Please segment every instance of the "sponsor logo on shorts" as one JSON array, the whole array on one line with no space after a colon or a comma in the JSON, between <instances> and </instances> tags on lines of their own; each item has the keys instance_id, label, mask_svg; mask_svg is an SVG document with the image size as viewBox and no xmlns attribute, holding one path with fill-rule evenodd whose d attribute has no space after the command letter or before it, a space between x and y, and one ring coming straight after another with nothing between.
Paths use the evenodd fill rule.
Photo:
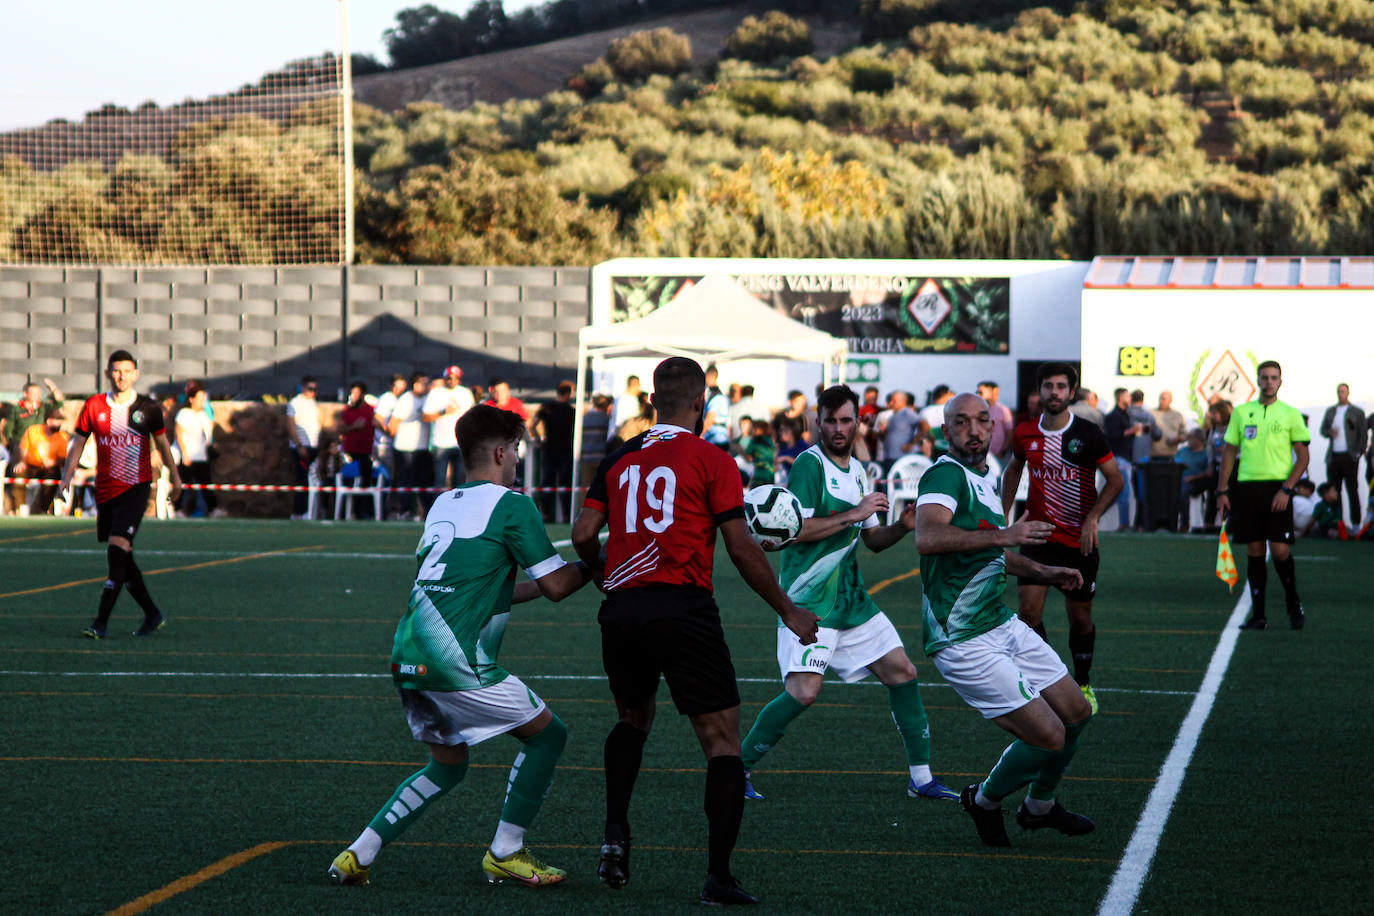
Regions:
<instances>
[{"instance_id":1,"label":"sponsor logo on shorts","mask_svg":"<svg viewBox=\"0 0 1374 916\"><path fill-rule=\"evenodd\" d=\"M391 666L392 673L423 676L427 675L427 668L424 664L394 663Z\"/></svg>"},{"instance_id":2,"label":"sponsor logo on shorts","mask_svg":"<svg viewBox=\"0 0 1374 916\"><path fill-rule=\"evenodd\" d=\"M803 653L801 661L804 666L812 667L824 671L828 666L828 659L820 656L812 657L812 652L817 649L824 650L829 649L829 647L820 645L807 648Z\"/></svg>"},{"instance_id":3,"label":"sponsor logo on shorts","mask_svg":"<svg viewBox=\"0 0 1374 916\"><path fill-rule=\"evenodd\" d=\"M1018 677L1018 688L1022 696L1028 701L1033 699L1033 698L1025 686L1023 677Z\"/></svg>"}]
</instances>

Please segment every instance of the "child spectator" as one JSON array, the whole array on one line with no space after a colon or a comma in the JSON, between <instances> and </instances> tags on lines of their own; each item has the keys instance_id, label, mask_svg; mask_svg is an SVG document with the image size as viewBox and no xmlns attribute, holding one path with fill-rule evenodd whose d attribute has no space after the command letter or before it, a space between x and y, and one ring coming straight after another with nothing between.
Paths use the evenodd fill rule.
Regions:
<instances>
[{"instance_id":1,"label":"child spectator","mask_svg":"<svg viewBox=\"0 0 1374 916\"><path fill-rule=\"evenodd\" d=\"M766 423L760 423L752 427L752 433L743 449L744 456L753 464L753 474L751 480L752 487L775 483L775 463L777 456L777 448Z\"/></svg>"},{"instance_id":2,"label":"child spectator","mask_svg":"<svg viewBox=\"0 0 1374 916\"><path fill-rule=\"evenodd\" d=\"M1299 537L1309 536L1312 528L1314 512L1319 501L1315 495L1315 486L1311 480L1305 478L1299 480L1295 485L1292 500L1295 535Z\"/></svg>"},{"instance_id":3,"label":"child spectator","mask_svg":"<svg viewBox=\"0 0 1374 916\"><path fill-rule=\"evenodd\" d=\"M1338 537L1342 540L1349 540L1348 530L1342 518L1339 487L1335 483L1325 482L1317 490L1320 500L1313 511L1313 523L1316 533L1322 538L1333 538Z\"/></svg>"},{"instance_id":4,"label":"child spectator","mask_svg":"<svg viewBox=\"0 0 1374 916\"><path fill-rule=\"evenodd\" d=\"M1206 434L1200 429L1193 429L1188 433L1184 447L1178 450L1173 459L1175 463L1182 465L1182 471L1178 531L1186 533L1191 529L1191 497L1204 495L1211 489L1212 475L1210 465L1210 458L1206 445Z\"/></svg>"}]
</instances>

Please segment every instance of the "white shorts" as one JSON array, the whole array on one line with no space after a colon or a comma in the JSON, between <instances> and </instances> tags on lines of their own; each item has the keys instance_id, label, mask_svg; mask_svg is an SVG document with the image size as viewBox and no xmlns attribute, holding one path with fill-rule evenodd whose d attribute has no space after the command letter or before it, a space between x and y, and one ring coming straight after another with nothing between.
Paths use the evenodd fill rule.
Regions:
<instances>
[{"instance_id":1,"label":"white shorts","mask_svg":"<svg viewBox=\"0 0 1374 916\"><path fill-rule=\"evenodd\" d=\"M884 613L880 612L859 626L847 629L819 628L816 643L802 646L798 637L785 627L778 627L777 654L780 669L784 679L791 673L805 672L824 675L828 669L833 670L846 683L858 682L869 676L868 667L893 649L903 647L902 640L894 626Z\"/></svg>"},{"instance_id":2,"label":"white shorts","mask_svg":"<svg viewBox=\"0 0 1374 916\"><path fill-rule=\"evenodd\" d=\"M1067 668L1054 650L1019 618L1014 617L997 628L937 652L931 659L945 679L968 704L990 719L1015 711L1039 696L1042 690L1068 676Z\"/></svg>"},{"instance_id":3,"label":"white shorts","mask_svg":"<svg viewBox=\"0 0 1374 916\"><path fill-rule=\"evenodd\" d=\"M479 689L456 691L433 691L397 688L414 739L423 743L453 746L463 744L473 746L492 737L508 732L535 719L546 707L546 703L513 674L497 684Z\"/></svg>"}]
</instances>

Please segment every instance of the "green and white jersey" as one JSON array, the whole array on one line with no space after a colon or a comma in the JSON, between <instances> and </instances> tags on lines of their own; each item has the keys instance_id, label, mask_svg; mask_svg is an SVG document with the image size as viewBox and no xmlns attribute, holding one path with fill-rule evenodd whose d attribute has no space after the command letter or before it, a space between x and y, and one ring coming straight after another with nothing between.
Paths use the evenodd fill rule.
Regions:
<instances>
[{"instance_id":1,"label":"green and white jersey","mask_svg":"<svg viewBox=\"0 0 1374 916\"><path fill-rule=\"evenodd\" d=\"M439 495L427 516L417 551L418 568L408 607L396 630L391 665L395 685L404 688L446 691L478 689L502 682L509 674L496 663L509 615L517 565L535 580L565 565L549 540L537 508L528 497L492 483L476 481Z\"/></svg>"},{"instance_id":2,"label":"green and white jersey","mask_svg":"<svg viewBox=\"0 0 1374 916\"><path fill-rule=\"evenodd\" d=\"M953 553L923 554L919 560L923 595L924 646L927 656L993 629L1009 620L1015 612L1003 602L1006 580L1004 550L998 546L979 550ZM985 530L1005 527L997 474L990 471L981 474L947 455L940 458L921 478L917 506L936 504L952 511L951 525L967 530Z\"/></svg>"},{"instance_id":3,"label":"green and white jersey","mask_svg":"<svg viewBox=\"0 0 1374 916\"><path fill-rule=\"evenodd\" d=\"M782 552L780 579L781 585L793 602L819 616L821 627L841 629L856 627L880 612L868 594L856 560L861 529L879 525L879 517L875 514L822 540L793 544ZM797 496L802 507L803 518L826 517L855 508L872 489L861 462L851 459L848 469L842 469L825 455L820 445L814 445L797 457L787 477L787 488Z\"/></svg>"}]
</instances>

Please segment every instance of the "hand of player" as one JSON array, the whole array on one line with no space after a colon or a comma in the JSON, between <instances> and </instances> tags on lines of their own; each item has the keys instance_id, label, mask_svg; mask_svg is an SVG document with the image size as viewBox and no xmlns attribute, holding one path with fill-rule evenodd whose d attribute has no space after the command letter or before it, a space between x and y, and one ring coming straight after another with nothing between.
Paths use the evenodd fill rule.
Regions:
<instances>
[{"instance_id":1,"label":"hand of player","mask_svg":"<svg viewBox=\"0 0 1374 916\"><path fill-rule=\"evenodd\" d=\"M1098 519L1085 518L1082 527L1080 542L1081 553L1086 556L1091 554L1098 546Z\"/></svg>"},{"instance_id":2,"label":"hand of player","mask_svg":"<svg viewBox=\"0 0 1374 916\"><path fill-rule=\"evenodd\" d=\"M866 519L875 513L886 513L889 508L889 502L885 493L873 492L865 496L856 508L861 520Z\"/></svg>"},{"instance_id":3,"label":"hand of player","mask_svg":"<svg viewBox=\"0 0 1374 916\"><path fill-rule=\"evenodd\" d=\"M1271 511L1276 512L1282 512L1287 508L1289 501L1289 495L1280 490L1275 493L1271 503Z\"/></svg>"},{"instance_id":4,"label":"hand of player","mask_svg":"<svg viewBox=\"0 0 1374 916\"><path fill-rule=\"evenodd\" d=\"M904 526L907 531L914 531L916 524L916 515L917 505L915 501L909 501L904 508L899 518L900 524Z\"/></svg>"},{"instance_id":5,"label":"hand of player","mask_svg":"<svg viewBox=\"0 0 1374 916\"><path fill-rule=\"evenodd\" d=\"M1045 574L1043 578L1051 584L1068 591L1072 591L1082 587L1083 582L1081 573L1075 569L1063 567L1046 567Z\"/></svg>"},{"instance_id":6,"label":"hand of player","mask_svg":"<svg viewBox=\"0 0 1374 916\"><path fill-rule=\"evenodd\" d=\"M175 505L182 491L182 484L179 478L175 478L170 481L168 493L168 501Z\"/></svg>"},{"instance_id":7,"label":"hand of player","mask_svg":"<svg viewBox=\"0 0 1374 916\"><path fill-rule=\"evenodd\" d=\"M1218 496L1216 505L1221 519L1224 520L1229 516L1230 505L1229 496L1224 494Z\"/></svg>"},{"instance_id":8,"label":"hand of player","mask_svg":"<svg viewBox=\"0 0 1374 916\"><path fill-rule=\"evenodd\" d=\"M820 618L812 612L803 609L788 601L789 610L781 617L787 628L797 636L803 645L810 645L817 641L818 626Z\"/></svg>"},{"instance_id":9,"label":"hand of player","mask_svg":"<svg viewBox=\"0 0 1374 916\"><path fill-rule=\"evenodd\" d=\"M1052 523L1042 521L1036 521L1024 520L1002 529L1003 537L1002 546L1015 546L1045 543L1049 536L1054 531Z\"/></svg>"}]
</instances>

